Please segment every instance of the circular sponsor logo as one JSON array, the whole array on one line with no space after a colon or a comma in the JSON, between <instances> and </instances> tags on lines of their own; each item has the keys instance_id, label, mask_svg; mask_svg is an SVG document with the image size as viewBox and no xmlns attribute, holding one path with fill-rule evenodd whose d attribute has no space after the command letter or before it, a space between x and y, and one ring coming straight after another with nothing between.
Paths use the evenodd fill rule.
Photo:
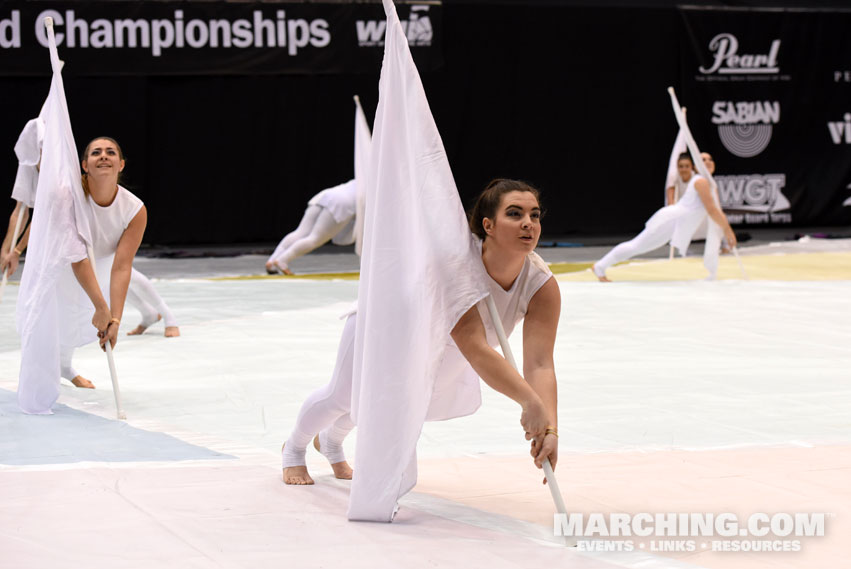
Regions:
<instances>
[{"instance_id":1,"label":"circular sponsor logo","mask_svg":"<svg viewBox=\"0 0 851 569\"><path fill-rule=\"evenodd\" d=\"M718 125L719 137L724 147L730 152L735 155L743 158L747 158L755 156L761 153L767 146L771 140L773 125L769 124L752 124L734 125Z\"/></svg>"}]
</instances>

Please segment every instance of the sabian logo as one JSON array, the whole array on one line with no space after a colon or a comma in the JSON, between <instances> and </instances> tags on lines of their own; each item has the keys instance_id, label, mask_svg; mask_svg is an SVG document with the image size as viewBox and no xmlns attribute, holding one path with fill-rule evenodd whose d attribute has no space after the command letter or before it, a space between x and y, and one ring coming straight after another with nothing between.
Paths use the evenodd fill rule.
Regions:
<instances>
[{"instance_id":1,"label":"sabian logo","mask_svg":"<svg viewBox=\"0 0 851 569\"><path fill-rule=\"evenodd\" d=\"M767 54L738 54L739 42L733 34L727 33L722 33L715 36L709 44L710 51L714 53L713 65L708 68L701 66L698 70L704 74L776 74L780 71L777 60L781 42L778 38L773 40Z\"/></svg>"},{"instance_id":2,"label":"sabian logo","mask_svg":"<svg viewBox=\"0 0 851 569\"><path fill-rule=\"evenodd\" d=\"M409 20L400 20L410 47L427 47L431 45L433 34L433 28L428 13L429 5L412 5ZM383 46L386 28L386 20L357 20L356 26L359 47Z\"/></svg>"},{"instance_id":3,"label":"sabian logo","mask_svg":"<svg viewBox=\"0 0 851 569\"><path fill-rule=\"evenodd\" d=\"M747 158L760 154L767 146L771 140L773 125L778 123L780 119L780 103L776 101L733 102L729 101L716 101L713 105L713 113L712 122L718 126L719 138L726 149L736 156Z\"/></svg>"},{"instance_id":4,"label":"sabian logo","mask_svg":"<svg viewBox=\"0 0 851 569\"><path fill-rule=\"evenodd\" d=\"M842 143L851 144L851 113L845 113L843 121L829 122L827 124L830 135L833 143L837 145Z\"/></svg>"}]
</instances>

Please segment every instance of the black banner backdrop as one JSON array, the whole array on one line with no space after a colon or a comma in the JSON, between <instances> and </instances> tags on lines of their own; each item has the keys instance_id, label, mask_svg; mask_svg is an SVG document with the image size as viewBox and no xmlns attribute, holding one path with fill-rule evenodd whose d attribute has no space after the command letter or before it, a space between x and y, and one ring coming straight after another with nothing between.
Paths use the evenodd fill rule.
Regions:
<instances>
[{"instance_id":1,"label":"black banner backdrop","mask_svg":"<svg viewBox=\"0 0 851 569\"><path fill-rule=\"evenodd\" d=\"M732 224L744 225L839 225L851 221L851 123L851 83L848 30L851 25L851 13L842 13L699 9L682 9L682 84L680 102L688 108L688 118L700 147L713 153L717 164L716 176L721 203Z\"/></svg>"},{"instance_id":2,"label":"black banner backdrop","mask_svg":"<svg viewBox=\"0 0 851 569\"><path fill-rule=\"evenodd\" d=\"M668 8L547 5L533 0L523 3L446 2L441 6L427 4L433 45L413 48L462 199L467 204L494 177L523 178L542 188L548 234L637 232L661 203L661 190L676 126L665 87L676 87L700 146L717 156L720 176L783 174L786 179L743 179L740 205L760 207L760 194L778 186L791 207L769 211L728 209L730 214L788 214L768 223L784 227L851 224L850 190L851 176L851 42L849 12L706 12ZM10 193L16 164L12 148L25 121L37 115L49 88L49 62L35 35L34 18L49 8L66 17L68 9L89 23L90 48L60 46L60 57L67 61L65 87L76 140L81 147L97 135L117 137L128 157L125 184L145 202L150 212L145 244L217 244L273 242L298 224L308 199L320 190L352 178L353 94L359 95L370 120L376 105L382 47L353 45L336 52L343 58L369 51L375 54L372 68L314 59L310 69L276 68L262 57L241 72L206 57L228 55L224 48L166 48L154 59L151 48L93 49L91 33L97 19L113 21L136 9L137 2L103 2L101 12L90 12L88 2L0 2L0 42L13 41L12 10L20 10L20 49L0 48L0 182ZM351 10L357 38L357 21L383 20L380 4L256 3L149 2L160 18L175 21L174 11L183 10L182 21L215 19L194 10L236 10L252 23L255 9L277 25L277 10L285 10L284 21L322 17L328 21L332 40L326 48L299 47L295 58L340 47L331 12ZM712 39L721 32L737 35L737 55L765 56L758 63L767 68L775 38L781 40L772 65L780 68L777 81L697 79L736 74L698 71L713 67ZM758 114L772 126L771 139L761 153L744 159L723 146L719 126L747 126ZM728 103L758 103L740 125L730 115ZM285 48L262 48L256 53L294 63ZM153 71L171 53L183 71ZM38 52L32 65L20 63L25 43ZM715 101L724 101L717 116L724 124L713 123ZM397 6L405 20L415 6ZM735 197L739 187L724 189ZM740 60L755 66L755 57Z\"/></svg>"},{"instance_id":3,"label":"black banner backdrop","mask_svg":"<svg viewBox=\"0 0 851 569\"><path fill-rule=\"evenodd\" d=\"M44 75L44 50L47 46L44 17L53 17L59 51L70 63L63 73L71 75L205 75L298 73L302 74L374 72L382 59L385 22L382 4L299 3L269 4L213 2L41 2L4 1L0 10L0 75ZM399 5L398 10L417 64L426 71L441 66L441 4Z\"/></svg>"}]
</instances>

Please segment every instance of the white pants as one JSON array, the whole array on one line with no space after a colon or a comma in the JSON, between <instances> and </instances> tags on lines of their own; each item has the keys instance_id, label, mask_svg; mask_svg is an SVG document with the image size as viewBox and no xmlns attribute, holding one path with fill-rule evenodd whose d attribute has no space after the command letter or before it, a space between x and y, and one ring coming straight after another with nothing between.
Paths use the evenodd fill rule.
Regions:
<instances>
[{"instance_id":1,"label":"white pants","mask_svg":"<svg viewBox=\"0 0 851 569\"><path fill-rule=\"evenodd\" d=\"M633 239L619 244L594 265L594 271L597 276L604 276L608 267L643 253L659 248L670 241L677 221L673 219L652 229L646 228Z\"/></svg>"},{"instance_id":2,"label":"white pants","mask_svg":"<svg viewBox=\"0 0 851 569\"><path fill-rule=\"evenodd\" d=\"M337 354L337 359L330 383L316 390L309 395L301 407L297 420L283 451L283 467L300 466L305 465L305 450L315 434L320 434L323 454L333 463L344 461L341 447L344 437L355 427L350 415L351 407L352 381L356 315L352 314L346 321ZM332 453L336 453L336 458L332 458Z\"/></svg>"},{"instance_id":3,"label":"white pants","mask_svg":"<svg viewBox=\"0 0 851 569\"><path fill-rule=\"evenodd\" d=\"M134 267L131 271L131 278L127 293L127 301L137 309L142 314L142 324L147 327L156 322L159 314L163 318L165 327L177 326L177 322L173 314L162 298L155 289L151 281Z\"/></svg>"},{"instance_id":4,"label":"white pants","mask_svg":"<svg viewBox=\"0 0 851 569\"><path fill-rule=\"evenodd\" d=\"M331 239L346 227L348 220L341 222L337 222L328 210L318 205L310 205L306 210L299 225L295 230L284 237L270 257L268 263L275 262L283 268L288 268L288 264L293 260L310 252L319 247Z\"/></svg>"}]
</instances>

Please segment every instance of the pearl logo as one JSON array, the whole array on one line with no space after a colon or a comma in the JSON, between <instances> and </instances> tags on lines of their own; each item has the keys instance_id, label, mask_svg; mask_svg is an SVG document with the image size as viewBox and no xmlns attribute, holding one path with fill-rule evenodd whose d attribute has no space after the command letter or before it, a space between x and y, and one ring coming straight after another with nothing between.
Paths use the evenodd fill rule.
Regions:
<instances>
[{"instance_id":1,"label":"pearl logo","mask_svg":"<svg viewBox=\"0 0 851 569\"><path fill-rule=\"evenodd\" d=\"M776 101L734 102L728 101L716 101L713 105L713 112L712 123L718 125L719 137L724 147L735 156L749 158L760 154L768 145L771 139L773 131L773 125L778 123L780 119L780 104Z\"/></svg>"},{"instance_id":2,"label":"pearl logo","mask_svg":"<svg viewBox=\"0 0 851 569\"><path fill-rule=\"evenodd\" d=\"M736 37L729 33L722 33L717 35L710 41L709 48L714 54L713 64L708 68L701 66L698 70L703 74L776 74L780 72L777 60L781 43L779 39L773 40L767 54L738 54L739 43Z\"/></svg>"}]
</instances>

